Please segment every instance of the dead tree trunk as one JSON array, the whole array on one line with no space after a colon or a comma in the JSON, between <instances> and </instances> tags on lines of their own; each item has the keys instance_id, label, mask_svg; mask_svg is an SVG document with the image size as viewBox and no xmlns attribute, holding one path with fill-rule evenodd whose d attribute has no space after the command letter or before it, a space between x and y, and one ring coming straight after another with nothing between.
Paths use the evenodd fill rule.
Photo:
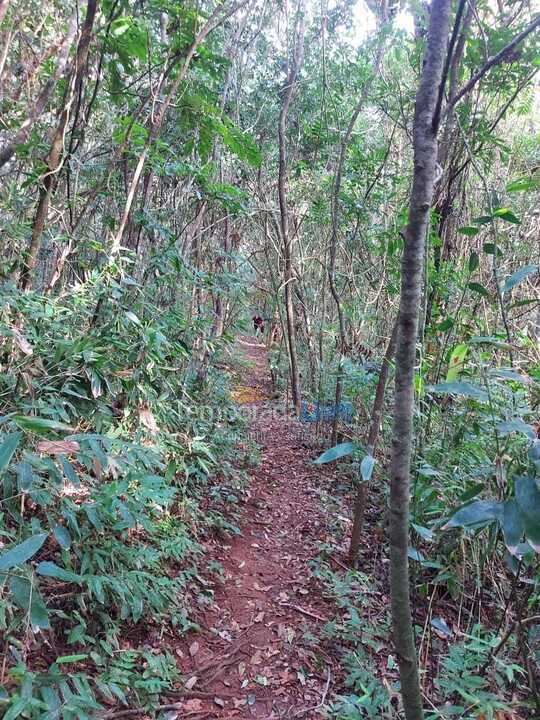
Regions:
<instances>
[{"instance_id":1,"label":"dead tree trunk","mask_svg":"<svg viewBox=\"0 0 540 720\"><path fill-rule=\"evenodd\" d=\"M294 278L292 267L292 240L289 228L289 214L287 200L287 172L286 139L287 118L294 88L303 58L304 23L303 6L300 1L298 11L299 15L298 28L292 59L287 78L278 125L279 157L279 167L278 190L280 213L280 228L284 266L284 283L285 305L291 388L292 398L296 413L300 415L301 405L301 398L300 379L296 343L296 335L292 285Z\"/></svg>"},{"instance_id":2,"label":"dead tree trunk","mask_svg":"<svg viewBox=\"0 0 540 720\"><path fill-rule=\"evenodd\" d=\"M421 301L425 240L428 227L436 173L437 151L437 101L439 89L444 82L443 69L448 39L451 0L433 0L424 63L416 100L413 133L414 165L413 181L409 207L409 215L402 260L400 305L398 318L393 435L390 477L390 558L391 598L394 641L400 669L401 690L406 720L423 720L422 696L420 688L410 601L408 560L409 533L410 467L413 434L414 374L419 313Z\"/></svg>"}]
</instances>

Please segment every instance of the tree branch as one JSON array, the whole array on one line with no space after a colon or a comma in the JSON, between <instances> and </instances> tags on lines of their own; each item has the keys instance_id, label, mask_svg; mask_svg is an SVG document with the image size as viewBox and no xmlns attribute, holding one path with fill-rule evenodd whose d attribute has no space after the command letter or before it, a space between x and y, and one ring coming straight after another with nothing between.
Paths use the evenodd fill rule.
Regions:
<instances>
[{"instance_id":1,"label":"tree branch","mask_svg":"<svg viewBox=\"0 0 540 720\"><path fill-rule=\"evenodd\" d=\"M503 61L508 52L520 43L540 25L540 15L537 15L531 23L509 43L500 51L495 55L489 58L481 69L476 72L466 84L449 102L445 111L445 115L452 111L455 106L478 82L491 68Z\"/></svg>"}]
</instances>

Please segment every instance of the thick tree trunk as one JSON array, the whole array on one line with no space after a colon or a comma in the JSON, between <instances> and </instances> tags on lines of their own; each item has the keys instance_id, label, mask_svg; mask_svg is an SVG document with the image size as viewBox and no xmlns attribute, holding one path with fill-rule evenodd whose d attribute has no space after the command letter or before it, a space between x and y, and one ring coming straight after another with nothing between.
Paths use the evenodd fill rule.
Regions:
<instances>
[{"instance_id":1,"label":"thick tree trunk","mask_svg":"<svg viewBox=\"0 0 540 720\"><path fill-rule=\"evenodd\" d=\"M279 161L278 191L280 211L280 228L284 266L284 283L285 305L291 388L292 398L296 413L300 415L301 405L301 398L300 379L296 343L295 314L294 309L292 284L294 280L292 268L292 240L289 229L289 214L287 200L287 176L286 135L287 119L291 100L298 73L302 64L304 33L305 25L303 15L303 6L300 2L298 10L300 16L293 57L284 90L283 99L278 125Z\"/></svg>"},{"instance_id":2,"label":"thick tree trunk","mask_svg":"<svg viewBox=\"0 0 540 720\"><path fill-rule=\"evenodd\" d=\"M410 601L408 563L410 470L414 397L414 374L419 312L421 301L425 240L428 227L436 173L437 151L437 126L433 123L439 89L443 76L443 68L448 39L451 0L432 0L426 53L416 100L413 135L414 159L414 174L409 209L409 217L402 260L400 305L398 318L393 435L391 464L390 499L391 598L394 641L400 669L401 690L406 720L421 720L423 716L422 697L420 688Z\"/></svg>"}]
</instances>

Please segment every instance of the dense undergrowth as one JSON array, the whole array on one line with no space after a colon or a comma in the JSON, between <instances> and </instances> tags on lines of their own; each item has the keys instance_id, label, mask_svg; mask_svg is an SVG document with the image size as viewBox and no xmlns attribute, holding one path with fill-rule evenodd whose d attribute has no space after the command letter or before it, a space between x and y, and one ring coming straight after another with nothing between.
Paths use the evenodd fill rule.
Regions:
<instances>
[{"instance_id":1,"label":"dense undergrowth","mask_svg":"<svg viewBox=\"0 0 540 720\"><path fill-rule=\"evenodd\" d=\"M202 320L189 327L182 302L159 308L129 275L119 280L96 275L94 284L81 285L58 297L3 288L1 313L2 355L1 407L0 466L2 474L0 572L3 600L0 606L0 625L4 657L1 681L4 718L84 718L114 703L149 706L179 677L175 661L168 651L149 646L147 637L164 635L172 627L179 636L192 626L190 607L196 596L211 592L201 576L206 567L200 540L214 532L235 533L234 509L244 481L243 464L250 458L237 448L244 422L233 412L227 373L215 365L232 351L230 335L205 344Z\"/></svg>"},{"instance_id":2,"label":"dense undergrowth","mask_svg":"<svg viewBox=\"0 0 540 720\"><path fill-rule=\"evenodd\" d=\"M540 662L538 618L540 576L538 563L540 500L537 480L540 475L540 442L537 438L538 366L533 361L517 370L507 364L509 349L525 358L535 348L525 333L510 347L503 336L472 336L461 346L462 358L457 371L451 361L454 350L448 349L446 381L430 385L429 364L424 375L417 378L420 400L416 421L420 433L415 455L411 509L411 560L414 619L424 697L431 708L429 719L535 717L538 710L535 678ZM362 408L373 402L374 381L366 381L365 363L348 363L344 397L357 406L357 424L343 429L352 439L323 452L318 463L337 462L339 482L333 497L325 495L323 501L334 521L329 534L334 540L321 547L321 556L313 563L313 571L340 609L334 620L326 626L323 635L338 652L346 669L345 685L351 692L340 695L328 707L329 717L351 720L394 716L399 710L399 686L396 657L388 640L391 636L387 594L388 545L385 539L387 529L389 429L386 425L370 479L369 499L358 567L344 574L331 560L346 553L350 526L347 518L352 496L364 478L367 428L362 420ZM507 620L508 605L515 607L514 620Z\"/></svg>"}]
</instances>

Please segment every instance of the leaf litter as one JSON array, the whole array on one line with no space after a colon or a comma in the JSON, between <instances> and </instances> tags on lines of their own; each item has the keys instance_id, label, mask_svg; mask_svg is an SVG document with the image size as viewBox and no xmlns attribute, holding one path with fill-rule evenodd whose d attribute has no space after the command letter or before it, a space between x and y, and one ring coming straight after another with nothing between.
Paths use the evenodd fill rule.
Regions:
<instances>
[{"instance_id":1,"label":"leaf litter","mask_svg":"<svg viewBox=\"0 0 540 720\"><path fill-rule=\"evenodd\" d=\"M199 697L185 700L185 709L200 709L206 719L258 718L268 720L297 715L314 720L321 717L321 698L326 698L331 680L340 674L339 663L327 655L314 639L332 612L330 601L324 598L316 581L310 575L309 562L317 553L317 546L324 538L325 520L318 493L313 490L314 483L325 480L324 474L313 475L308 451L299 439L296 421L275 413L260 412L251 423L251 430L263 439L260 464L251 474L249 498L241 525L241 533L224 546L223 542L208 543L208 559L220 563L224 570L224 583L215 587L212 603L202 606L197 620L201 630L188 638L178 654L180 667L187 681L183 687L190 693L199 693ZM266 348L250 339L240 339L239 344L250 366L237 393L237 402L250 402L264 410L269 402Z\"/></svg>"}]
</instances>

